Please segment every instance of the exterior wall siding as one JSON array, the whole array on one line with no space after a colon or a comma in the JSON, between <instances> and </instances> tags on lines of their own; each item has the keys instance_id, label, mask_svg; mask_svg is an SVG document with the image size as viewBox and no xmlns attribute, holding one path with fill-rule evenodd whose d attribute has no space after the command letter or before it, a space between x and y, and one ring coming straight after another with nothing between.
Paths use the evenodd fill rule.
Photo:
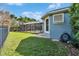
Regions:
<instances>
[{"instance_id":1,"label":"exterior wall siding","mask_svg":"<svg viewBox=\"0 0 79 59\"><path fill-rule=\"evenodd\" d=\"M0 26L0 49L1 47L3 44L3 43L5 40L7 36L8 32L8 28L1 28Z\"/></svg>"},{"instance_id":2,"label":"exterior wall siding","mask_svg":"<svg viewBox=\"0 0 79 59\"><path fill-rule=\"evenodd\" d=\"M51 16L49 16L50 22L50 38L55 39L60 39L61 34L63 34L65 32L70 34L71 36L71 31L70 18L68 14L69 13L64 13L64 23L60 24L53 24L53 15Z\"/></svg>"}]
</instances>

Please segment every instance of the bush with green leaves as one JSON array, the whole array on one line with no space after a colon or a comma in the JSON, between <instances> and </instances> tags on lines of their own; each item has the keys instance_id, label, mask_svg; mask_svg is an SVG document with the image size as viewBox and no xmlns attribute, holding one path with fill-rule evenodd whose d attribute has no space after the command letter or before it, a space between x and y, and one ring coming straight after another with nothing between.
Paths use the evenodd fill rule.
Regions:
<instances>
[{"instance_id":1,"label":"bush with green leaves","mask_svg":"<svg viewBox=\"0 0 79 59\"><path fill-rule=\"evenodd\" d=\"M73 37L73 44L76 45L76 44L79 45L79 3L73 3L69 10L69 12L71 20L72 31Z\"/></svg>"},{"instance_id":2,"label":"bush with green leaves","mask_svg":"<svg viewBox=\"0 0 79 59\"><path fill-rule=\"evenodd\" d=\"M79 31L75 36L76 43L79 43Z\"/></svg>"},{"instance_id":3,"label":"bush with green leaves","mask_svg":"<svg viewBox=\"0 0 79 59\"><path fill-rule=\"evenodd\" d=\"M77 48L79 48L79 31L74 37L74 39L72 41L72 45L76 47Z\"/></svg>"}]
</instances>

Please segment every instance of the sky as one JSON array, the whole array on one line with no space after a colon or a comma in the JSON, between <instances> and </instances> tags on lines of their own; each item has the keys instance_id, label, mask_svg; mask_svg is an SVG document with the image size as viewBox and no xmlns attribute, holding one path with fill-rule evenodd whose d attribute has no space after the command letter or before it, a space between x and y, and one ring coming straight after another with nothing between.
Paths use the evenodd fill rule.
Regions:
<instances>
[{"instance_id":1,"label":"sky","mask_svg":"<svg viewBox=\"0 0 79 59\"><path fill-rule=\"evenodd\" d=\"M37 21L41 21L41 17L47 12L53 10L61 8L68 7L72 4L69 3L0 3L0 9L2 10L6 10L10 12L12 14L13 14L18 17L20 16L24 16L22 17L26 16L32 18L37 19Z\"/></svg>"}]
</instances>

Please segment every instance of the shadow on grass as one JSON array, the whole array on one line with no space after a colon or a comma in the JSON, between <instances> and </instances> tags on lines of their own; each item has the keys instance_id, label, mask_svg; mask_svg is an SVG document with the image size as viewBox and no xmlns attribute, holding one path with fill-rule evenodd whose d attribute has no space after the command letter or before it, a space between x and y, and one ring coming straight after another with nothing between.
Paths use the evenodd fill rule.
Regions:
<instances>
[{"instance_id":1,"label":"shadow on grass","mask_svg":"<svg viewBox=\"0 0 79 59\"><path fill-rule=\"evenodd\" d=\"M62 46L63 45L58 42L54 42L45 38L33 37L30 37L23 39L18 46L15 51L19 53L20 55L27 56L46 56L51 55L49 56L54 55L52 56L57 55L59 55L57 56L62 55L67 55L68 51L67 53L67 50Z\"/></svg>"}]
</instances>

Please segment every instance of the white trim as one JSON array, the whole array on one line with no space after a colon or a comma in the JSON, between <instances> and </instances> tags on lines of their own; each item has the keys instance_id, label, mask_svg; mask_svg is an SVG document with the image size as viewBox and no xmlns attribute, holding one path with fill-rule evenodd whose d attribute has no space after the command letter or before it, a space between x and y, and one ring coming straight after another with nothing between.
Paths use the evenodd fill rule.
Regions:
<instances>
[{"instance_id":1,"label":"white trim","mask_svg":"<svg viewBox=\"0 0 79 59\"><path fill-rule=\"evenodd\" d=\"M61 14L54 14L53 17L53 24L64 23L64 13L59 13ZM54 21L54 16L58 16L56 15L62 15L62 21Z\"/></svg>"},{"instance_id":2,"label":"white trim","mask_svg":"<svg viewBox=\"0 0 79 59\"><path fill-rule=\"evenodd\" d=\"M50 33L50 24L49 15L44 21L44 32L46 33ZM46 20L47 18L49 23L48 24L48 31L46 31Z\"/></svg>"},{"instance_id":3,"label":"white trim","mask_svg":"<svg viewBox=\"0 0 79 59\"><path fill-rule=\"evenodd\" d=\"M48 23L49 21L48 27L48 31L50 34L50 17L48 15Z\"/></svg>"},{"instance_id":4,"label":"white trim","mask_svg":"<svg viewBox=\"0 0 79 59\"><path fill-rule=\"evenodd\" d=\"M51 11L48 13L57 13L62 11L69 10L69 8L64 8L66 9L63 9Z\"/></svg>"}]
</instances>

